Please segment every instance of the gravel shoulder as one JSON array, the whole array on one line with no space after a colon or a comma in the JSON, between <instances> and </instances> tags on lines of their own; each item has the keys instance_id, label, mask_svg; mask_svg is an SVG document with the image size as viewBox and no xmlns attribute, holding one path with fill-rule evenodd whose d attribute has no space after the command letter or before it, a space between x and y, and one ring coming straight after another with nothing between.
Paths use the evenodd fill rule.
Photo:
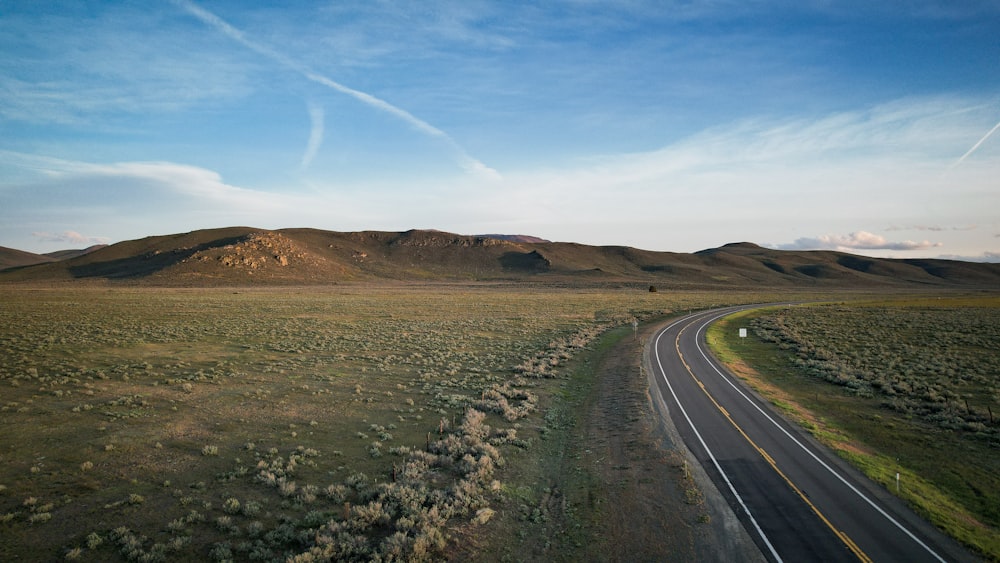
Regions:
<instances>
[{"instance_id":1,"label":"gravel shoulder","mask_svg":"<svg viewBox=\"0 0 1000 563\"><path fill-rule=\"evenodd\" d=\"M500 506L491 530L469 530L464 538L475 545L476 561L598 561L621 562L654 561L765 561L762 555L717 489L683 444L669 417L667 403L660 395L649 364L648 343L662 323L641 328L637 336L627 329L608 335L604 345L580 358L583 368L566 384L563 397L554 403L546 417L550 429L541 449L530 457L510 460L519 465L515 479ZM457 555L457 559L469 559L469 551Z\"/></svg>"}]
</instances>

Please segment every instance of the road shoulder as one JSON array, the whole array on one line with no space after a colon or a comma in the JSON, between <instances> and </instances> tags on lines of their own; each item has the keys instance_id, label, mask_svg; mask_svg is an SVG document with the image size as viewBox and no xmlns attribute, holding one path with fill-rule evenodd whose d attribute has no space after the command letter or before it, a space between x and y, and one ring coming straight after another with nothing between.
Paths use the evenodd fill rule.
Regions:
<instances>
[{"instance_id":1,"label":"road shoulder","mask_svg":"<svg viewBox=\"0 0 1000 563\"><path fill-rule=\"evenodd\" d=\"M665 323L659 322L644 326L636 336L631 329L615 329L579 358L576 373L565 382L560 396L546 411L546 437L530 452L512 456L508 462L517 475L507 484L490 529L468 529L461 535L468 548L455 554L455 560L502 561L597 561L620 562L649 561L765 561L761 554L717 489L681 441L650 371L648 342Z\"/></svg>"},{"instance_id":2,"label":"road shoulder","mask_svg":"<svg viewBox=\"0 0 1000 563\"><path fill-rule=\"evenodd\" d=\"M661 448L672 451L684 461L687 481L700 491L704 511L710 518L709 525L700 530L693 554L696 560L736 560L749 562L766 560L726 500L679 435L671 417L669 404L656 380L662 375L651 365L655 336L667 323L662 323L647 328L643 336L643 345L641 353L642 371L646 375L647 397L650 409L649 420L655 421L654 435L659 437Z\"/></svg>"}]
</instances>

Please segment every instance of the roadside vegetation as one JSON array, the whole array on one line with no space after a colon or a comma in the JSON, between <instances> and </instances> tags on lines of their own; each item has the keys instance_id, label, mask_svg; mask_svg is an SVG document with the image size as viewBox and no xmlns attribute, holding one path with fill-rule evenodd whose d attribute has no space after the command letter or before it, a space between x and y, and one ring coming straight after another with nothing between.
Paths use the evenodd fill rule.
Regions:
<instances>
[{"instance_id":1,"label":"roadside vegetation","mask_svg":"<svg viewBox=\"0 0 1000 563\"><path fill-rule=\"evenodd\" d=\"M727 317L710 328L709 344L734 372L746 379L777 406L891 492L898 495L937 526L990 559L1000 560L1000 297L995 295L906 297L765 309ZM737 328L749 328L749 338L738 338Z\"/></svg>"},{"instance_id":2,"label":"roadside vegetation","mask_svg":"<svg viewBox=\"0 0 1000 563\"><path fill-rule=\"evenodd\" d=\"M0 560L160 561L181 559L218 561L437 560L456 553L475 554L475 535L520 532L488 528L499 521L523 530L544 519L545 484L507 480L532 471L511 471L510 458L528 466L546 449L536 445L566 426L552 399L565 394L570 366L605 330L640 320L704 307L769 300L760 294L615 290L355 286L338 288L261 289L3 288L0 312ZM493 518L499 500L525 507L515 518Z\"/></svg>"}]
</instances>

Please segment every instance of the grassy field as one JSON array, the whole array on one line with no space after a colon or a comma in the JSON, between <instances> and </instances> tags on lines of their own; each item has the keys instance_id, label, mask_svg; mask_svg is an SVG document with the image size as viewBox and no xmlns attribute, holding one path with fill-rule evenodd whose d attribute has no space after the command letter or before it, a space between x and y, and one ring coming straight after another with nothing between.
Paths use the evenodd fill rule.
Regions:
<instances>
[{"instance_id":1,"label":"grassy field","mask_svg":"<svg viewBox=\"0 0 1000 563\"><path fill-rule=\"evenodd\" d=\"M774 298L750 293L653 293L642 290L576 290L455 287L354 287L319 289L2 289L0 320L0 560L158 561L180 559L210 560L433 559L473 549L461 542L490 523L497 498L543 496L540 483L506 483L512 472L505 465L512 452L525 463L558 422L548 408L554 395L564 393L564 369L607 328L676 311ZM521 524L535 517L529 510Z\"/></svg>"},{"instance_id":2,"label":"grassy field","mask_svg":"<svg viewBox=\"0 0 1000 563\"><path fill-rule=\"evenodd\" d=\"M938 526L991 559L1000 560L1000 297L994 296L901 298L767 309L730 317L715 325L709 332L710 343L738 374L752 382L761 393L885 487L901 497ZM737 327L749 327L751 338L736 338Z\"/></svg>"}]
</instances>

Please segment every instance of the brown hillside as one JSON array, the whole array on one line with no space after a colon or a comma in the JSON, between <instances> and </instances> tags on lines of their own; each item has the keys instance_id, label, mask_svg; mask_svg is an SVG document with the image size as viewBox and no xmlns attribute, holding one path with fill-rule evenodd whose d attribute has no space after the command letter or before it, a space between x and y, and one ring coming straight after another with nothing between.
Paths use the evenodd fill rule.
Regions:
<instances>
[{"instance_id":1,"label":"brown hillside","mask_svg":"<svg viewBox=\"0 0 1000 563\"><path fill-rule=\"evenodd\" d=\"M380 280L417 281L529 281L547 283L620 283L657 284L666 287L831 287L946 286L1000 288L1000 265L943 260L887 260L826 251L778 251L747 243L736 243L691 254L649 251L619 246L598 247L572 243L529 242L525 236L514 240L495 235L469 236L430 230L339 232L300 228L271 231L246 227L231 227L126 241L57 262L41 263L0 272L0 282L29 282L91 280L174 286L225 285L298 285Z\"/></svg>"},{"instance_id":2,"label":"brown hillside","mask_svg":"<svg viewBox=\"0 0 1000 563\"><path fill-rule=\"evenodd\" d=\"M16 268L54 261L55 259L47 256L4 247L0 247L0 271L12 268Z\"/></svg>"},{"instance_id":3,"label":"brown hillside","mask_svg":"<svg viewBox=\"0 0 1000 563\"><path fill-rule=\"evenodd\" d=\"M106 244L98 244L82 249L71 249L45 253L44 256L50 257L58 260L62 260L76 257L98 250L107 246Z\"/></svg>"},{"instance_id":4,"label":"brown hillside","mask_svg":"<svg viewBox=\"0 0 1000 563\"><path fill-rule=\"evenodd\" d=\"M65 250L40 254L36 254L19 250L4 247L0 247L0 271L7 269L22 267L31 265L47 263L71 258L92 252L107 245L95 245L85 249L75 250Z\"/></svg>"}]
</instances>

